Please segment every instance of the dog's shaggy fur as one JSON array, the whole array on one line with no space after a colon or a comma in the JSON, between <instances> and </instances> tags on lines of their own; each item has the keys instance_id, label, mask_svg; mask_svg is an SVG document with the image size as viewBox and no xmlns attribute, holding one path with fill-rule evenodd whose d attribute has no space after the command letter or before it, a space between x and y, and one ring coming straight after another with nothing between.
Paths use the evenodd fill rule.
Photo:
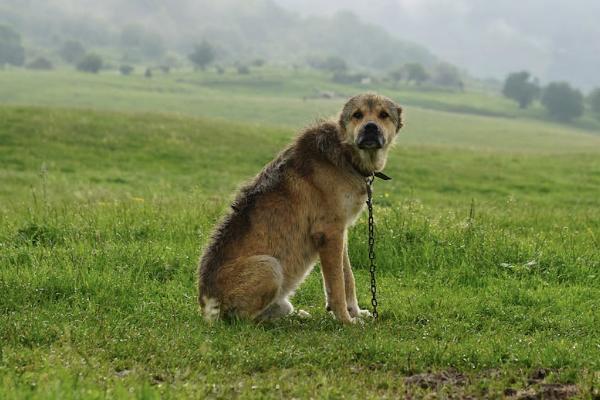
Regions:
<instances>
[{"instance_id":1,"label":"dog's shaggy fur","mask_svg":"<svg viewBox=\"0 0 600 400\"><path fill-rule=\"evenodd\" d=\"M345 323L354 322L360 315L368 315L368 311L360 309L356 299L354 280L348 256L347 229L356 219L364 206L366 198L366 177L384 168L388 152L402 123L402 109L390 99L374 94L363 94L351 98L344 106L337 121L325 121L305 130L249 183L242 188L231 206L231 210L218 225L201 259L199 269L199 301L206 320L229 316L262 320L275 318L290 314L294 309L288 299L310 271L319 257L321 262L328 307L337 319Z\"/></svg>"}]
</instances>

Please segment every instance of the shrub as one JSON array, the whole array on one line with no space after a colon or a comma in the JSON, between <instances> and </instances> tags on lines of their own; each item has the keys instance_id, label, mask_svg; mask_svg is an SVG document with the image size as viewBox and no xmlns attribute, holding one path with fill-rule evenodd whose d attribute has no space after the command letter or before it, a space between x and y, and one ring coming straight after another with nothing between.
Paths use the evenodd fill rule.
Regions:
<instances>
[{"instance_id":1,"label":"shrub","mask_svg":"<svg viewBox=\"0 0 600 400\"><path fill-rule=\"evenodd\" d=\"M119 68L119 70L121 74L127 76L134 72L134 67L129 65L121 65Z\"/></svg>"},{"instance_id":2,"label":"shrub","mask_svg":"<svg viewBox=\"0 0 600 400\"><path fill-rule=\"evenodd\" d=\"M250 69L247 65L241 64L240 64L236 66L236 71L237 69L238 74L245 75L250 74Z\"/></svg>"},{"instance_id":3,"label":"shrub","mask_svg":"<svg viewBox=\"0 0 600 400\"><path fill-rule=\"evenodd\" d=\"M98 73L101 68L102 68L103 64L103 59L99 55L92 53L88 53L79 61L77 65L77 69L84 72L94 73Z\"/></svg>"},{"instance_id":4,"label":"shrub","mask_svg":"<svg viewBox=\"0 0 600 400\"><path fill-rule=\"evenodd\" d=\"M38 57L27 65L28 70L29 69L38 70L52 70L53 66L52 62L47 59L43 57Z\"/></svg>"}]
</instances>

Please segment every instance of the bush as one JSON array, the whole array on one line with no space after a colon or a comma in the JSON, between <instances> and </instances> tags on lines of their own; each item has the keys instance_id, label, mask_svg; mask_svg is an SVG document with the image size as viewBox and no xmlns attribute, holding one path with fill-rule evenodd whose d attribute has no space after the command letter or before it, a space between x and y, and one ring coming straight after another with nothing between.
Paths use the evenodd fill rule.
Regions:
<instances>
[{"instance_id":1,"label":"bush","mask_svg":"<svg viewBox=\"0 0 600 400\"><path fill-rule=\"evenodd\" d=\"M103 64L103 59L99 55L92 53L88 53L79 61L77 65L77 69L83 72L96 73L102 68Z\"/></svg>"},{"instance_id":2,"label":"bush","mask_svg":"<svg viewBox=\"0 0 600 400\"><path fill-rule=\"evenodd\" d=\"M134 67L129 65L121 65L119 69L119 70L121 74L127 76L134 72Z\"/></svg>"},{"instance_id":3,"label":"bush","mask_svg":"<svg viewBox=\"0 0 600 400\"><path fill-rule=\"evenodd\" d=\"M63 44L60 50L59 49L59 54L64 61L68 63L75 64L81 60L85 54L85 49L83 45L79 42L74 40L69 40Z\"/></svg>"},{"instance_id":4,"label":"bush","mask_svg":"<svg viewBox=\"0 0 600 400\"><path fill-rule=\"evenodd\" d=\"M265 60L260 58L259 58L252 60L251 65L254 67L261 67L265 65Z\"/></svg>"},{"instance_id":5,"label":"bush","mask_svg":"<svg viewBox=\"0 0 600 400\"><path fill-rule=\"evenodd\" d=\"M21 43L21 38L19 34L8 26L0 25L0 67L6 64L10 64L16 66L22 66L25 61L25 50Z\"/></svg>"},{"instance_id":6,"label":"bush","mask_svg":"<svg viewBox=\"0 0 600 400\"><path fill-rule=\"evenodd\" d=\"M236 71L237 69L238 74L245 75L250 74L250 68L247 66L243 64L240 64L236 66Z\"/></svg>"},{"instance_id":7,"label":"bush","mask_svg":"<svg viewBox=\"0 0 600 400\"><path fill-rule=\"evenodd\" d=\"M215 50L213 46L204 39L200 44L195 45L194 50L188 57L195 67L204 70L206 66L210 64L215 58Z\"/></svg>"},{"instance_id":8,"label":"bush","mask_svg":"<svg viewBox=\"0 0 600 400\"><path fill-rule=\"evenodd\" d=\"M27 66L28 69L39 70L52 70L53 66L52 62L47 59L43 57L39 57L34 60L34 61L30 62Z\"/></svg>"},{"instance_id":9,"label":"bush","mask_svg":"<svg viewBox=\"0 0 600 400\"><path fill-rule=\"evenodd\" d=\"M567 122L582 115L584 110L583 97L582 93L578 90L573 88L566 82L553 82L546 87L543 92L541 101L549 113L551 117L563 122Z\"/></svg>"},{"instance_id":10,"label":"bush","mask_svg":"<svg viewBox=\"0 0 600 400\"><path fill-rule=\"evenodd\" d=\"M521 109L527 108L540 94L540 88L536 81L530 81L530 74L526 71L522 71L520 72L515 72L508 75L505 81L502 93L506 97L516 101Z\"/></svg>"}]
</instances>

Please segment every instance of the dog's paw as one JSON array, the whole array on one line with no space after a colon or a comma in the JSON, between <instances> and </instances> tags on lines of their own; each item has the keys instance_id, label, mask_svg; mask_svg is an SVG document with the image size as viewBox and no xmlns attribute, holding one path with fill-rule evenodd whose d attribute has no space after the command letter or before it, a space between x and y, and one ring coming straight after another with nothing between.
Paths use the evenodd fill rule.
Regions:
<instances>
[{"instance_id":1,"label":"dog's paw","mask_svg":"<svg viewBox=\"0 0 600 400\"><path fill-rule=\"evenodd\" d=\"M295 315L300 318L305 319L311 318L313 316L308 312L304 310L300 309L295 311L294 310L294 315Z\"/></svg>"},{"instance_id":2,"label":"dog's paw","mask_svg":"<svg viewBox=\"0 0 600 400\"><path fill-rule=\"evenodd\" d=\"M352 317L361 318L361 319L366 318L371 318L372 316L371 312L369 310L365 309L361 309L357 307L355 308L353 307L348 309L349 313Z\"/></svg>"}]
</instances>

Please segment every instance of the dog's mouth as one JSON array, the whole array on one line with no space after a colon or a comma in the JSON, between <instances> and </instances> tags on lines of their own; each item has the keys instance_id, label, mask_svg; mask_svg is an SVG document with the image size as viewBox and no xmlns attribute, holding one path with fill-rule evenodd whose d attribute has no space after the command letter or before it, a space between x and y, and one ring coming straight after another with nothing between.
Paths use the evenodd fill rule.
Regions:
<instances>
[{"instance_id":1,"label":"dog's mouth","mask_svg":"<svg viewBox=\"0 0 600 400\"><path fill-rule=\"evenodd\" d=\"M360 131L356 139L356 144L359 149L366 150L375 150L383 148L385 144L385 139L378 126L378 125L372 122L368 122Z\"/></svg>"}]
</instances>

